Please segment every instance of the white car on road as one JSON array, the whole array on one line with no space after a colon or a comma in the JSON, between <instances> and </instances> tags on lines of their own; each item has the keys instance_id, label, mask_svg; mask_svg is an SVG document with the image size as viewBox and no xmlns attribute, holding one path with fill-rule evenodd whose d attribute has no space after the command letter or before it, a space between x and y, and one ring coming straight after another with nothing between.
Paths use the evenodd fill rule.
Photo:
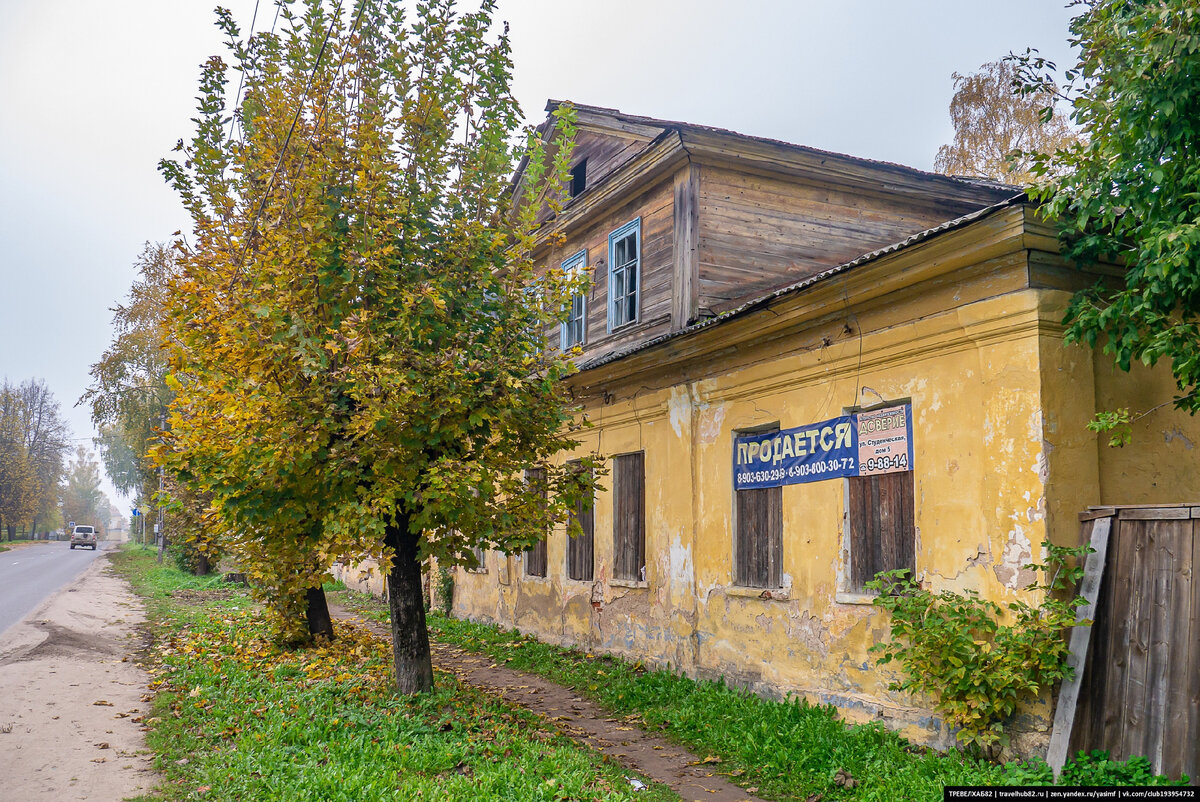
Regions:
<instances>
[{"instance_id":1,"label":"white car on road","mask_svg":"<svg viewBox=\"0 0 1200 802\"><path fill-rule=\"evenodd\" d=\"M97 535L94 527L86 525L76 525L73 530L70 542L70 547L73 551L77 546L87 546L94 550L97 548Z\"/></svg>"}]
</instances>

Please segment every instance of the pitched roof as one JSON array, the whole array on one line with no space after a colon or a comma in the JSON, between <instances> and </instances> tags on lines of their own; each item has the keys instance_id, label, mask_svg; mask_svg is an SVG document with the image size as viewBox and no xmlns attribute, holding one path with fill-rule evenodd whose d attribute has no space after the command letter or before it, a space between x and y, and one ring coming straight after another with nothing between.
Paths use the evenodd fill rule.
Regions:
<instances>
[{"instance_id":1,"label":"pitched roof","mask_svg":"<svg viewBox=\"0 0 1200 802\"><path fill-rule=\"evenodd\" d=\"M782 148L796 154L841 160L895 171L991 192L1020 192L1021 187L979 177L945 175L883 160L870 159L787 142L781 140L745 134L723 128L625 113L617 109L581 104L570 101L550 99L544 108L548 116L538 128L539 135L546 136L553 126L554 120L552 113L566 103L575 109L579 123L604 126L606 122L634 129L657 129L657 135L669 132L707 134L731 140ZM514 176L514 183L518 178L524 165L524 161Z\"/></svg>"}]
</instances>

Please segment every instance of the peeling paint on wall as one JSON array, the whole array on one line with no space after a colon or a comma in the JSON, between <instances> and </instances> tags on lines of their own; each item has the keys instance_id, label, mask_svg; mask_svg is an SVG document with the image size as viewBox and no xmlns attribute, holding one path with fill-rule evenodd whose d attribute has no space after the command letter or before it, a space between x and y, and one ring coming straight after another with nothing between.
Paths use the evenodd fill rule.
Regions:
<instances>
[{"instance_id":1,"label":"peeling paint on wall","mask_svg":"<svg viewBox=\"0 0 1200 802\"><path fill-rule=\"evenodd\" d=\"M1190 450L1194 448L1194 444L1192 440L1187 437L1178 426L1176 426L1163 432L1164 443L1169 444L1176 440L1180 441L1186 450Z\"/></svg>"},{"instance_id":2,"label":"peeling paint on wall","mask_svg":"<svg viewBox=\"0 0 1200 802\"><path fill-rule=\"evenodd\" d=\"M1023 567L1032 561L1032 545L1021 526L1016 524L1008 534L1008 538L999 560L993 568L995 575L1002 585L1014 591L1023 589L1033 582L1036 577L1033 571Z\"/></svg>"},{"instance_id":3,"label":"peeling paint on wall","mask_svg":"<svg viewBox=\"0 0 1200 802\"><path fill-rule=\"evenodd\" d=\"M683 428L686 422L690 422L691 412L691 396L687 388L683 386L671 387L670 396L667 403L668 420L676 436L680 438L684 437Z\"/></svg>"},{"instance_id":4,"label":"peeling paint on wall","mask_svg":"<svg viewBox=\"0 0 1200 802\"><path fill-rule=\"evenodd\" d=\"M821 620L807 611L794 611L789 614L785 620L785 632L790 640L799 642L809 653L823 659L829 657L829 634L828 630Z\"/></svg>"},{"instance_id":5,"label":"peeling paint on wall","mask_svg":"<svg viewBox=\"0 0 1200 802\"><path fill-rule=\"evenodd\" d=\"M669 575L672 584L681 587L691 587L693 578L693 566L691 549L690 545L683 542L681 535L677 533L674 536L669 548Z\"/></svg>"}]
</instances>

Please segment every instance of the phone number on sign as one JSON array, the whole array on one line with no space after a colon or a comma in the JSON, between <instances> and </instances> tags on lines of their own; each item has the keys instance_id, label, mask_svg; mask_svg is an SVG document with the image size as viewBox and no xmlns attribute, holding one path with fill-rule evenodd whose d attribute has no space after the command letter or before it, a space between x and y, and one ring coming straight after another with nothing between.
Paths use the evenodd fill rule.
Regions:
<instances>
[{"instance_id":1,"label":"phone number on sign","mask_svg":"<svg viewBox=\"0 0 1200 802\"><path fill-rule=\"evenodd\" d=\"M854 470L856 461L852 458L844 458L831 460L818 461L793 465L788 467L756 471L745 471L737 474L737 482L741 484L780 481L786 478L797 478L836 472Z\"/></svg>"},{"instance_id":2,"label":"phone number on sign","mask_svg":"<svg viewBox=\"0 0 1200 802\"><path fill-rule=\"evenodd\" d=\"M902 470L908 469L909 463L907 454L898 454L896 455L884 456L876 458L870 458L865 461L864 466L867 471Z\"/></svg>"}]
</instances>

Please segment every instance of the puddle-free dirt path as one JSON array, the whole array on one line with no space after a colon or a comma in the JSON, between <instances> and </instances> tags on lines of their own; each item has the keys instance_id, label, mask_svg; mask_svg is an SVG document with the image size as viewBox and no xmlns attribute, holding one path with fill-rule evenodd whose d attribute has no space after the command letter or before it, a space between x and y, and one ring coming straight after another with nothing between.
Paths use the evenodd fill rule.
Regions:
<instances>
[{"instance_id":1,"label":"puddle-free dirt path","mask_svg":"<svg viewBox=\"0 0 1200 802\"><path fill-rule=\"evenodd\" d=\"M671 742L647 732L622 719L614 719L597 705L567 688L534 675L499 666L489 657L434 641L431 645L435 667L454 674L460 681L489 692L544 717L549 725L605 754L625 766L669 787L686 800L714 800L718 802L762 802L758 798L711 771L711 765L703 763L703 758ZM381 637L390 638L390 631L386 626L360 617L341 607L329 605L334 618L355 620L364 624Z\"/></svg>"},{"instance_id":2,"label":"puddle-free dirt path","mask_svg":"<svg viewBox=\"0 0 1200 802\"><path fill-rule=\"evenodd\" d=\"M4 633L0 641L0 752L5 756L0 788L0 799L27 802L35 800L108 802L145 792L159 780L151 768L140 723L147 678L130 655L138 648L136 625L143 620L140 605L102 555L69 585Z\"/></svg>"}]
</instances>

